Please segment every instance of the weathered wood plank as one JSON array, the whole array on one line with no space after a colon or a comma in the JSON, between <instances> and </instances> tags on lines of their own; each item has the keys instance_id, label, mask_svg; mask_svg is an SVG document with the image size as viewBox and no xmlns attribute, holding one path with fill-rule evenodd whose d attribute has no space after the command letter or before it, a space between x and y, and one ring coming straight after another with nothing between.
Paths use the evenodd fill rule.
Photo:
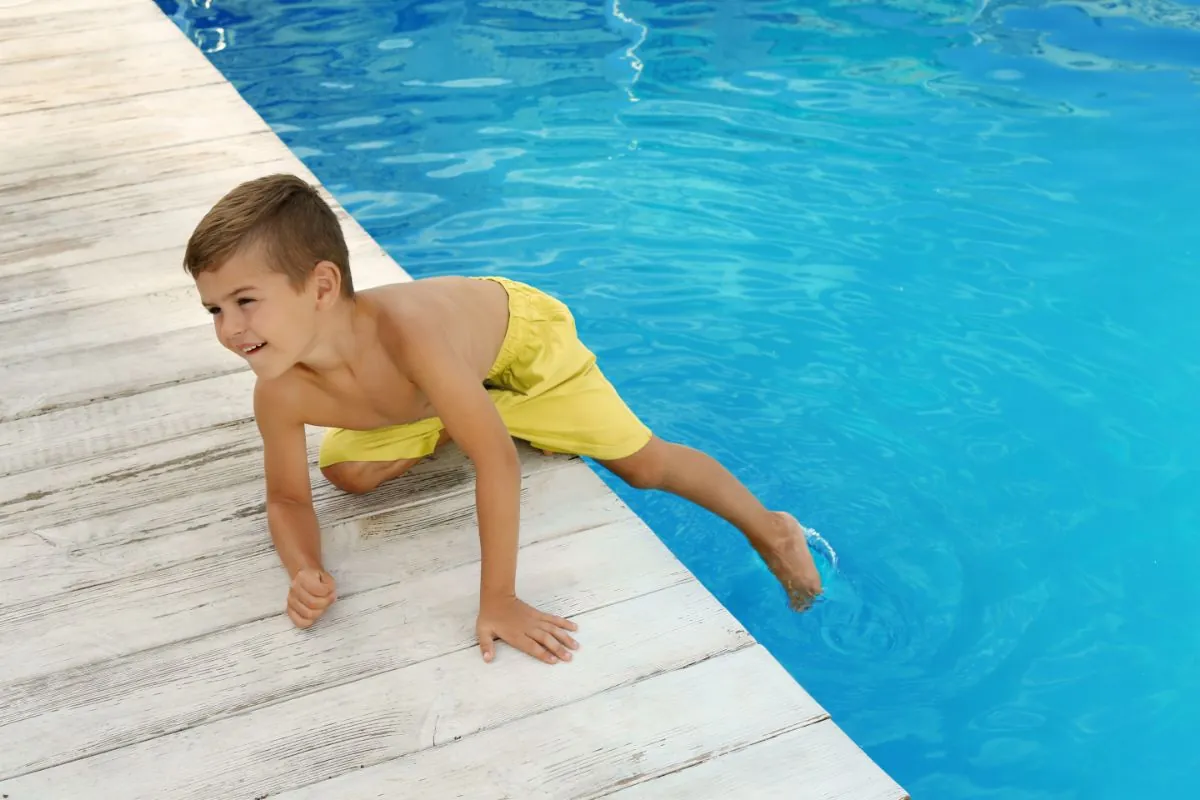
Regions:
<instances>
[{"instance_id":1,"label":"weathered wood plank","mask_svg":"<svg viewBox=\"0 0 1200 800\"><path fill-rule=\"evenodd\" d=\"M172 387L0 423L0 476L64 463L88 456L140 447L177 438L187 433L208 432L217 427L252 418L253 372L242 371L231 374Z\"/></svg>"},{"instance_id":2,"label":"weathered wood plank","mask_svg":"<svg viewBox=\"0 0 1200 800\"><path fill-rule=\"evenodd\" d=\"M4 525L0 542L0 607L32 603L69 591L92 589L191 561L242 551L256 552L269 545L260 464L257 476L218 489L199 484L192 494L170 499L157 499L153 490L137 492L143 504L122 503L99 507L93 515L81 509L74 520L55 525L39 525L17 520ZM364 527L374 530L385 524L387 537L428 526L432 520L457 519L470 526L474 507L473 468L462 456L428 461L421 469L389 483L364 498L340 492L311 467L314 502L327 551L360 536ZM599 480L587 470L571 469L567 459L548 459L522 447L523 496L544 489L585 504L594 500L606 508L619 509L620 504L605 499ZM531 501L527 515L552 514L537 501ZM249 461L245 456L227 461Z\"/></svg>"},{"instance_id":3,"label":"weathered wood plank","mask_svg":"<svg viewBox=\"0 0 1200 800\"><path fill-rule=\"evenodd\" d=\"M71 592L0 607L0 677L17 680L89 664L283 614L288 582L261 522L257 545L245 542L225 543L219 519L206 531L215 542L206 556ZM432 506L391 504L393 510L374 521L360 517L342 525L331 525L323 532L325 562L337 580L342 598L363 590L409 580L423 573L478 561L478 533L473 521L473 492L459 493L442 498ZM538 505L529 490L522 493L527 518L522 525L523 542L528 543L609 520L620 509L607 500L583 503L577 511ZM98 556L117 571L121 550ZM529 486L545 485L531 476ZM410 546L384 547L391 542ZM581 462L573 468L587 470Z\"/></svg>"},{"instance_id":4,"label":"weathered wood plank","mask_svg":"<svg viewBox=\"0 0 1200 800\"><path fill-rule=\"evenodd\" d=\"M23 206L72 195L100 192L104 194L87 198L89 203L111 202L113 189L125 189L142 184L154 185L161 181L183 179L189 183L201 182L214 173L236 166L246 169L265 163L288 162L287 169L292 170L297 162L270 130L260 130L242 135L146 149L120 158L94 157L87 160L57 163L49 167L10 173L0 185L0 206ZM143 196L137 213L163 209L159 201L172 199L169 192L155 193L149 201ZM197 200L201 202L220 196L221 191L207 193ZM266 167L258 167L260 174L265 174Z\"/></svg>"},{"instance_id":5,"label":"weathered wood plank","mask_svg":"<svg viewBox=\"0 0 1200 800\"><path fill-rule=\"evenodd\" d=\"M201 173L164 177L149 183L134 183L97 190L83 191L6 207L6 229L0 232L0 248L14 248L43 239L49 233L74 227L102 228L106 225L111 236L125 236L125 221L145 215L149 212L188 208L209 208L238 183L272 173L292 171L297 162L283 153L272 159L218 167L211 164ZM196 216L193 224L200 221L202 213ZM116 163L128 162L127 157ZM186 236L179 244L185 244Z\"/></svg>"},{"instance_id":6,"label":"weathered wood plank","mask_svg":"<svg viewBox=\"0 0 1200 800\"><path fill-rule=\"evenodd\" d=\"M18 404L25 414L63 402L69 402L89 387L102 391L93 400L120 394L114 387L123 387L131 393L177 379L199 379L250 368L245 360L223 348L216 339L209 314L202 306L196 289L190 286L158 293L0 323L0 384L7 386L8 402ZM85 364L111 364L114 371L119 366L133 368L127 376L98 374ZM66 382L60 386L39 385L39 374L47 377L64 375ZM27 387L34 397L23 401L16 394ZM12 418L0 406L0 419ZM70 376L72 359L77 373ZM95 324L108 317L110 324ZM139 357L146 359L138 366Z\"/></svg>"},{"instance_id":7,"label":"weathered wood plank","mask_svg":"<svg viewBox=\"0 0 1200 800\"><path fill-rule=\"evenodd\" d=\"M0 524L17 522L22 515L28 515L27 525L58 524L92 512L98 505L119 504L122 496L136 495L137 502L144 502L147 483L155 482L166 498L177 496L174 479L186 486L188 472L201 469L235 450L259 451L258 436L252 416L248 412L246 417L230 424L212 428L197 436L184 428L176 436L118 452L104 452L90 456L83 454L54 466L14 471L0 478ZM308 454L310 463L315 460L317 428L309 431L310 450ZM201 485L213 485L213 478L200 475ZM0 465L4 464L4 453L0 450Z\"/></svg>"},{"instance_id":8,"label":"weathered wood plank","mask_svg":"<svg viewBox=\"0 0 1200 800\"><path fill-rule=\"evenodd\" d=\"M190 207L161 211L148 204L141 215L124 218L119 224L106 220L85 224L73 224L68 230L46 231L38 240L0 241L0 277L121 258L155 260L167 269L182 269L182 256L186 242L198 222L211 207L211 202ZM357 287L365 288L384 282L411 279L336 202L329 199L341 223L351 256L351 269ZM288 172L302 176L308 175L298 160ZM103 202L103 192L89 194L86 201ZM165 252L172 250L178 255L164 260Z\"/></svg>"},{"instance_id":9,"label":"weathered wood plank","mask_svg":"<svg viewBox=\"0 0 1200 800\"><path fill-rule=\"evenodd\" d=\"M224 80L195 47L167 46L160 42L140 45L128 43L120 48L25 61L0 69L0 115L15 114L220 83ZM161 24L170 27L170 22L164 19ZM155 69L146 69L151 62Z\"/></svg>"},{"instance_id":10,"label":"weathered wood plank","mask_svg":"<svg viewBox=\"0 0 1200 800\"><path fill-rule=\"evenodd\" d=\"M181 245L131 258L123 257L56 269L47 269L0 277L0 325L44 313L61 313L117 300L129 301L140 296L191 287L194 283L181 267L183 249Z\"/></svg>"},{"instance_id":11,"label":"weathered wood plank","mask_svg":"<svg viewBox=\"0 0 1200 800\"><path fill-rule=\"evenodd\" d=\"M130 219L117 226L108 221L92 225L74 225L68 229L45 234L39 240L0 245L0 277L133 257L161 260L164 269L171 263L181 270L183 252L187 240L197 223L211 206L199 206L166 211L147 209L145 214ZM170 249L178 253L176 257L166 257ZM102 201L102 193L94 199Z\"/></svg>"},{"instance_id":12,"label":"weathered wood plank","mask_svg":"<svg viewBox=\"0 0 1200 800\"><path fill-rule=\"evenodd\" d=\"M0 52L0 64L12 64L30 60L60 57L155 43L162 44L177 42L182 34L151 1L98 10L90 9L71 14L42 14L33 25L27 20L18 22L0 17L0 37L4 40Z\"/></svg>"},{"instance_id":13,"label":"weathered wood plank","mask_svg":"<svg viewBox=\"0 0 1200 800\"><path fill-rule=\"evenodd\" d=\"M453 728L440 731L435 746L366 769L349 771L336 778L275 796L279 800L360 800L405 797L469 797L473 800L544 797L567 798L595 797L782 734L803 740L803 732L828 715L760 646L746 648L606 692L455 741ZM753 776L743 776L743 783L719 795L702 790L689 797L760 798ZM804 775L786 755L774 770L794 783L806 783Z\"/></svg>"},{"instance_id":14,"label":"weathered wood plank","mask_svg":"<svg viewBox=\"0 0 1200 800\"><path fill-rule=\"evenodd\" d=\"M578 615L582 648L572 663L549 666L504 648L494 664L484 664L475 646L338 687L294 699L0 783L0 791L14 798L87 795L99 787L119 786L122 800L172 798L253 797L298 787L528 716L659 674L675 670L748 646L749 638L708 593L691 580L683 584ZM312 629L327 651L346 644L337 625ZM310 660L298 658L287 661L287 670L322 670ZM471 626L470 608L463 608L453 615L461 626L464 610ZM432 599L416 613L426 614L440 603ZM365 647L364 638L349 639L353 647Z\"/></svg>"},{"instance_id":15,"label":"weathered wood plank","mask_svg":"<svg viewBox=\"0 0 1200 800\"><path fill-rule=\"evenodd\" d=\"M15 36L49 35L88 26L102 25L101 14L114 13L134 5L149 6L151 10L158 11L153 3L142 0L53 0L53 13L47 13L49 3L45 0L0 0L0 41Z\"/></svg>"},{"instance_id":16,"label":"weathered wood plank","mask_svg":"<svg viewBox=\"0 0 1200 800\"><path fill-rule=\"evenodd\" d=\"M874 763L829 719L715 758L696 759L699 763L605 796L620 800L696 800L700 798L731 798L751 796L758 800L907 800L909 795ZM370 795L337 794L346 800ZM759 683L754 682L755 692L746 693L753 696L760 691Z\"/></svg>"},{"instance_id":17,"label":"weathered wood plank","mask_svg":"<svg viewBox=\"0 0 1200 800\"><path fill-rule=\"evenodd\" d=\"M0 749L0 777L9 777L129 745L300 694L306 694L472 647L478 600L478 565L466 563L341 597L311 636L294 632L289 621L273 617L108 662L1 686L0 733L7 745ZM521 589L533 601L557 614L569 616L632 599L687 580L687 574L662 549L647 545L646 531L626 520L574 534L552 536L563 529L553 525L539 530L546 538L522 548ZM425 533L360 544L359 567L381 558L376 572L406 558L435 564L446 543ZM436 551L429 556L412 552L420 548Z\"/></svg>"},{"instance_id":18,"label":"weathered wood plank","mask_svg":"<svg viewBox=\"0 0 1200 800\"><path fill-rule=\"evenodd\" d=\"M259 116L243 102L231 84L217 83L187 89L0 116L0 138L6 145L0 152L0 175L49 167L66 161L94 159L99 152L116 159L143 150L240 135L263 130L266 126ZM220 119L219 132L214 132L212 119Z\"/></svg>"}]
</instances>

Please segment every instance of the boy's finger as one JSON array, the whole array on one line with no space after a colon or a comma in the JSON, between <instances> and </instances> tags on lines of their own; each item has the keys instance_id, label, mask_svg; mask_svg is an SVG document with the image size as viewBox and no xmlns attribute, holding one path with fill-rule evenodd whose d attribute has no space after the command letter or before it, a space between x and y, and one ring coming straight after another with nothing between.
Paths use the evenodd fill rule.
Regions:
<instances>
[{"instance_id":1,"label":"boy's finger","mask_svg":"<svg viewBox=\"0 0 1200 800\"><path fill-rule=\"evenodd\" d=\"M548 624L542 629L557 639L571 649L578 649L579 645L576 640L563 630L554 628Z\"/></svg>"},{"instance_id":2,"label":"boy's finger","mask_svg":"<svg viewBox=\"0 0 1200 800\"><path fill-rule=\"evenodd\" d=\"M303 572L298 575L296 584L308 591L311 595L322 597L333 593L333 585L331 580L324 577L321 573L311 572Z\"/></svg>"},{"instance_id":3,"label":"boy's finger","mask_svg":"<svg viewBox=\"0 0 1200 800\"><path fill-rule=\"evenodd\" d=\"M544 613L540 614L542 620L571 631L577 631L578 627L577 624L567 619Z\"/></svg>"},{"instance_id":4,"label":"boy's finger","mask_svg":"<svg viewBox=\"0 0 1200 800\"><path fill-rule=\"evenodd\" d=\"M555 634L549 631L539 630L531 633L530 636L540 643L552 654L557 658L566 661L571 660L571 654L563 644L555 638Z\"/></svg>"},{"instance_id":5,"label":"boy's finger","mask_svg":"<svg viewBox=\"0 0 1200 800\"><path fill-rule=\"evenodd\" d=\"M519 641L519 645L520 649L527 654L549 664L554 664L559 662L558 657L551 652L534 638L532 637L539 634L549 639L549 635L536 630Z\"/></svg>"},{"instance_id":6,"label":"boy's finger","mask_svg":"<svg viewBox=\"0 0 1200 800\"><path fill-rule=\"evenodd\" d=\"M303 603L293 596L289 598L289 607L300 617L312 623L323 614L324 608L310 606Z\"/></svg>"},{"instance_id":7,"label":"boy's finger","mask_svg":"<svg viewBox=\"0 0 1200 800\"><path fill-rule=\"evenodd\" d=\"M479 635L479 641L482 654L485 662L491 662L494 657L494 641L490 631L482 631Z\"/></svg>"},{"instance_id":8,"label":"boy's finger","mask_svg":"<svg viewBox=\"0 0 1200 800\"><path fill-rule=\"evenodd\" d=\"M330 592L327 594L315 593L310 591L308 587L301 585L292 586L292 591L302 600L305 605L317 608L324 608L329 606L336 598L336 592Z\"/></svg>"}]
</instances>

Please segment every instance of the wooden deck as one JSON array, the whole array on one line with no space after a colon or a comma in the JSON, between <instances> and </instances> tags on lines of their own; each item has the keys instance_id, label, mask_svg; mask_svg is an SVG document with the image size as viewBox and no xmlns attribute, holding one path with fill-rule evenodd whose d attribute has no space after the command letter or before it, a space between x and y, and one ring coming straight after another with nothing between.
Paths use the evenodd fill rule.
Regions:
<instances>
[{"instance_id":1,"label":"wooden deck","mask_svg":"<svg viewBox=\"0 0 1200 800\"><path fill-rule=\"evenodd\" d=\"M328 563L339 582L340 600L316 627L300 632L283 614L287 583L266 533L259 446L251 413L251 375L240 360L220 348L179 259L188 233L211 203L240 180L282 169L315 179L150 0L0 0L0 526L0 793L10 800L221 798L719 798L901 798L905 796L579 460L523 453L525 471L520 591L529 602L579 621L582 649L573 663L549 667L501 645L496 663L484 665L473 637L478 567L470 465L455 451L430 461L375 497L344 496L312 472ZM406 277L360 227L343 214L361 287Z\"/></svg>"}]
</instances>

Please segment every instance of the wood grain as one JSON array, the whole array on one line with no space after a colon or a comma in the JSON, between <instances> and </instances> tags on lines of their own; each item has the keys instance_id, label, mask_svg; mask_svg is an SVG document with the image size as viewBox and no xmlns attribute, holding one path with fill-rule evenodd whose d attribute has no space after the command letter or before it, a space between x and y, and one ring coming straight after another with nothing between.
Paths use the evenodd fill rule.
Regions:
<instances>
[{"instance_id":1,"label":"wood grain","mask_svg":"<svg viewBox=\"0 0 1200 800\"><path fill-rule=\"evenodd\" d=\"M0 676L13 681L98 662L281 614L288 584L261 519L257 527L224 543L222 520L213 519L206 531L215 543L204 557L122 577L78 590L0 607ZM329 525L322 534L329 550L323 556L344 597L362 590L403 581L434 570L478 561L478 533L473 521L473 492L447 495L444 508L402 504L375 524L354 516L344 525ZM521 529L525 543L561 533L570 533L610 519L615 509L608 501L581 502L578 517L561 510L546 511L531 507L530 492L523 492L527 515ZM121 549L94 556L118 573ZM626 525L639 523L625 516Z\"/></svg>"},{"instance_id":2,"label":"wood grain","mask_svg":"<svg viewBox=\"0 0 1200 800\"><path fill-rule=\"evenodd\" d=\"M806 731L828 715L807 693L795 691L794 682L761 647L740 649L690 666L597 694L573 705L559 707L460 739L456 730L440 728L436 745L369 768L347 772L336 778L275 796L279 800L387 800L397 797L469 797L473 800L505 800L509 798L590 798L786 734L802 742ZM760 797L753 776L745 776L739 787L727 787L721 798ZM802 778L786 755L776 767L777 774ZM702 789L694 796L719 797Z\"/></svg>"},{"instance_id":3,"label":"wood grain","mask_svg":"<svg viewBox=\"0 0 1200 800\"><path fill-rule=\"evenodd\" d=\"M141 6L156 11L156 6L146 0L50 0L0 0L0 38L46 35L91 26L103 26L103 14L116 12L134 6Z\"/></svg>"},{"instance_id":4,"label":"wood grain","mask_svg":"<svg viewBox=\"0 0 1200 800\"><path fill-rule=\"evenodd\" d=\"M742 796L748 787L753 787L753 797L762 800L908 800L908 794L876 765L829 719L797 729L718 757L698 759L684 768L605 796L618 800L695 800L702 798L717 800ZM349 800L353 795L338 795Z\"/></svg>"},{"instance_id":5,"label":"wood grain","mask_svg":"<svg viewBox=\"0 0 1200 800\"><path fill-rule=\"evenodd\" d=\"M26 61L0 70L0 116L27 112L221 83L223 78L212 70L202 54L193 47L166 47L161 41L147 44L126 43L123 47ZM146 70L147 62L154 62L155 69Z\"/></svg>"},{"instance_id":6,"label":"wood grain","mask_svg":"<svg viewBox=\"0 0 1200 800\"><path fill-rule=\"evenodd\" d=\"M144 295L174 290L180 291L194 286L192 279L182 268L182 244L135 258L121 257L70 267L44 269L0 277L0 325L29 318L47 312L64 314L78 309L119 300L129 301ZM123 308L127 313L131 307L127 305ZM120 275L120 280L114 280L114 275Z\"/></svg>"},{"instance_id":7,"label":"wood grain","mask_svg":"<svg viewBox=\"0 0 1200 800\"><path fill-rule=\"evenodd\" d=\"M17 519L5 524L0 552L0 607L37 602L61 593L95 589L103 594L105 585L194 560L243 551L257 552L269 544L260 462L255 464L258 474L228 487L200 489L177 498L163 499L141 491L142 502L98 506L92 501L70 520L57 525L35 524ZM471 464L462 457L432 461L421 470L390 482L367 496L349 495L333 487L313 468L314 501L326 549L332 551L363 534L364 527L390 526L380 536L401 535L447 518L472 526L474 497ZM551 491L586 505L594 501L604 508L619 507L606 499L589 470L566 469L566 460L548 459L524 447L523 496L538 491ZM526 506L524 524L552 512L534 501ZM376 525L363 520L383 520Z\"/></svg>"},{"instance_id":8,"label":"wood grain","mask_svg":"<svg viewBox=\"0 0 1200 800\"><path fill-rule=\"evenodd\" d=\"M234 88L226 83L211 83L203 86L0 116L0 137L6 144L0 152L0 175L49 167L66 161L91 159L106 152L110 158L126 157L141 150L246 134L266 127L260 117L242 101ZM219 133L215 134L212 124L196 124L214 118L221 119Z\"/></svg>"},{"instance_id":9,"label":"wood grain","mask_svg":"<svg viewBox=\"0 0 1200 800\"><path fill-rule=\"evenodd\" d=\"M121 235L126 223L137 225L136 218L151 212L188 208L210 207L239 183L268 174L293 171L297 163L290 157L277 157L270 160L223 166L208 164L202 173L164 176L150 184L136 183L98 188L7 206L6 217L11 226L0 232L0 247L15 247L43 237L46 232L74 226L102 229L107 225L110 235ZM197 216L195 222L199 222L202 214Z\"/></svg>"},{"instance_id":10,"label":"wood grain","mask_svg":"<svg viewBox=\"0 0 1200 800\"><path fill-rule=\"evenodd\" d=\"M0 10L0 34L3 38L3 45L0 49L0 64L61 57L156 43L160 44L175 43L182 34L174 25L163 26L164 15L152 2L124 4L114 8L82 10L68 15L42 14L36 27L30 27L28 18L19 23L12 19L5 20Z\"/></svg>"},{"instance_id":11,"label":"wood grain","mask_svg":"<svg viewBox=\"0 0 1200 800\"><path fill-rule=\"evenodd\" d=\"M176 354L179 359L211 359L214 351L229 368L248 368L244 360L225 350L215 338L211 317L201 303L198 291L193 284L137 297L61 310L51 310L41 315L0 322L0 363L5 371L19 372L28 368L26 364L59 354L79 353L81 357L128 359L151 343L134 341L154 337L189 328L194 332L187 339L175 338L179 347L187 347ZM168 264L163 267L175 273L178 264ZM154 370L154 364L147 364L145 369Z\"/></svg>"},{"instance_id":12,"label":"wood grain","mask_svg":"<svg viewBox=\"0 0 1200 800\"><path fill-rule=\"evenodd\" d=\"M62 464L79 458L130 449L178 438L186 434L202 432L252 418L252 395L254 376L249 370L236 373L32 416L26 416L0 423L0 475Z\"/></svg>"},{"instance_id":13,"label":"wood grain","mask_svg":"<svg viewBox=\"0 0 1200 800\"><path fill-rule=\"evenodd\" d=\"M499 726L665 672L676 670L748 646L750 640L713 598L693 581L577 615L582 648L572 663L550 666L503 647L495 663L485 664L474 646L317 693L282 699L276 704L1 782L0 791L15 798L61 796L119 796L126 800L252 797L293 788L404 755L439 742ZM292 636L317 635L321 652L366 644L364 637L343 638L336 624ZM324 659L294 658L285 660L285 670L325 671ZM454 614L462 641L469 641L471 606L462 602ZM434 613L428 605L411 610L419 615Z\"/></svg>"},{"instance_id":14,"label":"wood grain","mask_svg":"<svg viewBox=\"0 0 1200 800\"><path fill-rule=\"evenodd\" d=\"M10 173L0 185L0 207L17 206L28 208L33 204L74 195L105 194L90 196L85 202L96 204L102 199L110 200L112 190L143 186L139 213L161 209L158 203L172 200L172 192L152 190L161 180L177 181L171 186L193 188L189 184L206 182L213 173L236 167L262 172L265 168L254 165L285 162L288 169L295 168L297 160L280 148L281 144L269 130L256 130L245 134L191 142L184 144L168 143L139 151L135 157L114 159L94 156L85 160L56 163L48 167ZM192 200L202 202L220 197L220 187ZM225 176L226 189L233 187Z\"/></svg>"},{"instance_id":15,"label":"wood grain","mask_svg":"<svg viewBox=\"0 0 1200 800\"><path fill-rule=\"evenodd\" d=\"M291 697L310 693L473 647L478 600L478 565L470 562L408 575L403 582L390 581L368 589L338 586L346 591L316 627L300 633L281 614L126 657L0 687L6 701L0 712L0 733L7 745L0 749L0 777L7 777L126 746ZM541 538L521 550L522 595L549 612L569 617L641 596L687 580L687 574L647 538L643 530L625 520L563 536L557 526L540 529ZM438 564L448 551L443 537L412 533L403 540L361 545L360 566L386 554L385 563L371 568L380 574L407 552L413 563ZM500 670L515 651L501 653ZM589 640L584 626L579 638Z\"/></svg>"}]
</instances>

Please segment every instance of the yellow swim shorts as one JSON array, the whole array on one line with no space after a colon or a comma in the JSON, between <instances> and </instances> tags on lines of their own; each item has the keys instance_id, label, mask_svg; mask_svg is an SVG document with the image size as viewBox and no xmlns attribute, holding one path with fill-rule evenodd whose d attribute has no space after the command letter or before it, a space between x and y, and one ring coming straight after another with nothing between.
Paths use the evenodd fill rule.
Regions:
<instances>
[{"instance_id":1,"label":"yellow swim shorts","mask_svg":"<svg viewBox=\"0 0 1200 800\"><path fill-rule=\"evenodd\" d=\"M634 454L649 442L652 433L627 406L596 364L596 357L578 338L574 318L564 303L528 285L500 277L480 277L501 284L509 294L509 327L495 362L484 384L511 435L543 450L591 457L601 461L618 459ZM390 461L422 458L432 453L444 427L439 417L432 417L415 422L366 431L332 428L325 430L318 459L321 467L348 461Z\"/></svg>"}]
</instances>

